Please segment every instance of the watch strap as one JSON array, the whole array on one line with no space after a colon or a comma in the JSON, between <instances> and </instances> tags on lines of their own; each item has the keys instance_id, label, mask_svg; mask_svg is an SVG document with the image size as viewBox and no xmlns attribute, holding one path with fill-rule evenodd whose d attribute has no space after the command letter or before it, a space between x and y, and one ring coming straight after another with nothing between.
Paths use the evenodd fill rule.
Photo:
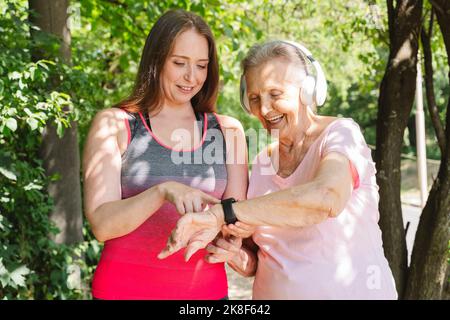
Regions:
<instances>
[{"instance_id":1,"label":"watch strap","mask_svg":"<svg viewBox=\"0 0 450 320\"><path fill-rule=\"evenodd\" d=\"M233 198L229 198L227 199L223 199L221 202L224 214L224 219L226 224L234 224L236 221L237 223L237 218L233 209L232 204L236 202L237 201Z\"/></svg>"}]
</instances>

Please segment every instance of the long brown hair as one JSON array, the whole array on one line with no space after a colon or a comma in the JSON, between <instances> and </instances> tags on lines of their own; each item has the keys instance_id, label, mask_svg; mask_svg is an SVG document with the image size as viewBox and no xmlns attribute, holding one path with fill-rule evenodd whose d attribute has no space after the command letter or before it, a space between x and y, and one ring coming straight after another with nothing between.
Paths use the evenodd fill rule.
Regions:
<instances>
[{"instance_id":1,"label":"long brown hair","mask_svg":"<svg viewBox=\"0 0 450 320\"><path fill-rule=\"evenodd\" d=\"M168 11L159 18L150 31L143 50L141 58L138 73L135 82L134 88L130 96L116 105L115 107L119 107L129 112L137 112L157 114L162 107L163 100L161 86L160 75L167 58L172 50L177 36L183 32L190 29L194 29L208 40L208 58L209 60L206 80L201 89L191 100L192 105L195 111L200 112L211 112L215 111L217 97L219 84L219 71L216 47L212 32L206 22L199 16L191 12L179 9Z\"/></svg>"}]
</instances>

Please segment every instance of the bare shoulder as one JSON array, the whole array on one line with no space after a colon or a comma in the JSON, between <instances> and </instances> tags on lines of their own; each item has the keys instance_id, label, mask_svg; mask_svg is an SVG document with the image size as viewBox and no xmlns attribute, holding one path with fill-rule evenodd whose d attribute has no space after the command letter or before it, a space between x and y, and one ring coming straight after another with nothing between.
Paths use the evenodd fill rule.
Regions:
<instances>
[{"instance_id":1,"label":"bare shoulder","mask_svg":"<svg viewBox=\"0 0 450 320\"><path fill-rule=\"evenodd\" d=\"M227 157L230 156L232 160L228 163L233 163L237 160L242 162L240 163L246 163L247 157L245 153L247 149L247 144L243 127L240 121L230 116L224 115L217 115L218 119L220 123L227 147ZM240 156L233 156L238 155Z\"/></svg>"},{"instance_id":2,"label":"bare shoulder","mask_svg":"<svg viewBox=\"0 0 450 320\"><path fill-rule=\"evenodd\" d=\"M316 136L318 136L328 127L333 123L341 118L337 117L331 116L318 116L319 121L318 121L316 126L314 130Z\"/></svg>"},{"instance_id":3,"label":"bare shoulder","mask_svg":"<svg viewBox=\"0 0 450 320\"><path fill-rule=\"evenodd\" d=\"M127 128L125 122L127 118L126 112L121 109L117 108L108 108L100 111L96 114L91 124L90 135L89 135L93 141L102 141L106 139L115 138L119 147L121 154L125 151L127 144Z\"/></svg>"},{"instance_id":4,"label":"bare shoulder","mask_svg":"<svg viewBox=\"0 0 450 320\"><path fill-rule=\"evenodd\" d=\"M126 114L122 109L116 108L109 108L101 110L95 115L95 116L93 120L95 122L100 122L105 125L116 125L120 122L123 122L126 118Z\"/></svg>"},{"instance_id":5,"label":"bare shoulder","mask_svg":"<svg viewBox=\"0 0 450 320\"><path fill-rule=\"evenodd\" d=\"M118 108L108 108L100 111L96 114L92 121L91 128L100 129L116 134L122 130L126 130L125 121L126 117L126 113L122 110Z\"/></svg>"},{"instance_id":6,"label":"bare shoulder","mask_svg":"<svg viewBox=\"0 0 450 320\"><path fill-rule=\"evenodd\" d=\"M324 116L320 119L322 120L322 125L324 128L328 126L330 124L336 121L337 120L341 119L341 118L333 116Z\"/></svg>"},{"instance_id":7,"label":"bare shoulder","mask_svg":"<svg viewBox=\"0 0 450 320\"><path fill-rule=\"evenodd\" d=\"M240 121L237 119L233 117L226 115L224 115L216 114L219 120L222 127L228 129L234 129L243 132L244 130L242 125Z\"/></svg>"}]
</instances>

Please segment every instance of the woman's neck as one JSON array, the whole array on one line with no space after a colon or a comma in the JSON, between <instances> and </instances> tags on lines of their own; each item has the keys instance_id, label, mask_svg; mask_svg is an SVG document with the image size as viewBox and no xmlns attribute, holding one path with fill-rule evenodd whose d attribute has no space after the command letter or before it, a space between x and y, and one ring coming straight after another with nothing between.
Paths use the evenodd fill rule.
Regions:
<instances>
[{"instance_id":1,"label":"woman's neck","mask_svg":"<svg viewBox=\"0 0 450 320\"><path fill-rule=\"evenodd\" d=\"M295 126L288 136L282 137L279 138L279 143L280 153L290 153L294 151L300 151L304 149L308 145L310 140L314 140L317 136L317 132L318 130L320 117L316 115L311 111L307 111L303 116L299 117L299 122L297 126Z\"/></svg>"},{"instance_id":2,"label":"woman's neck","mask_svg":"<svg viewBox=\"0 0 450 320\"><path fill-rule=\"evenodd\" d=\"M184 119L191 118L195 116L193 107L192 106L189 101L189 103L188 103L184 105L174 105L166 103L164 103L162 107L158 113L152 116L157 118L180 119Z\"/></svg>"}]
</instances>

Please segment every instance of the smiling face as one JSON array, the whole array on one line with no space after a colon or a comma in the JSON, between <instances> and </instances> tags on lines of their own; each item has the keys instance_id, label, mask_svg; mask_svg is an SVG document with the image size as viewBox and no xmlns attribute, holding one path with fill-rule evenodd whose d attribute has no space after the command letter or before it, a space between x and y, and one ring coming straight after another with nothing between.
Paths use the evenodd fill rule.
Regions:
<instances>
[{"instance_id":1,"label":"smiling face","mask_svg":"<svg viewBox=\"0 0 450 320\"><path fill-rule=\"evenodd\" d=\"M306 114L306 108L300 102L300 85L306 74L298 63L289 61L287 58L281 57L271 59L258 66L250 68L245 75L247 87L247 96L252 113L257 116L263 125L269 132L274 129L278 129L280 138L292 135L298 129L300 117Z\"/></svg>"},{"instance_id":2,"label":"smiling face","mask_svg":"<svg viewBox=\"0 0 450 320\"><path fill-rule=\"evenodd\" d=\"M172 50L165 62L161 75L161 83L164 96L164 104L169 104L174 106L190 104L190 100L200 91L207 77L208 67L208 42L206 38L193 29L190 29L181 33L176 39Z\"/></svg>"}]
</instances>

